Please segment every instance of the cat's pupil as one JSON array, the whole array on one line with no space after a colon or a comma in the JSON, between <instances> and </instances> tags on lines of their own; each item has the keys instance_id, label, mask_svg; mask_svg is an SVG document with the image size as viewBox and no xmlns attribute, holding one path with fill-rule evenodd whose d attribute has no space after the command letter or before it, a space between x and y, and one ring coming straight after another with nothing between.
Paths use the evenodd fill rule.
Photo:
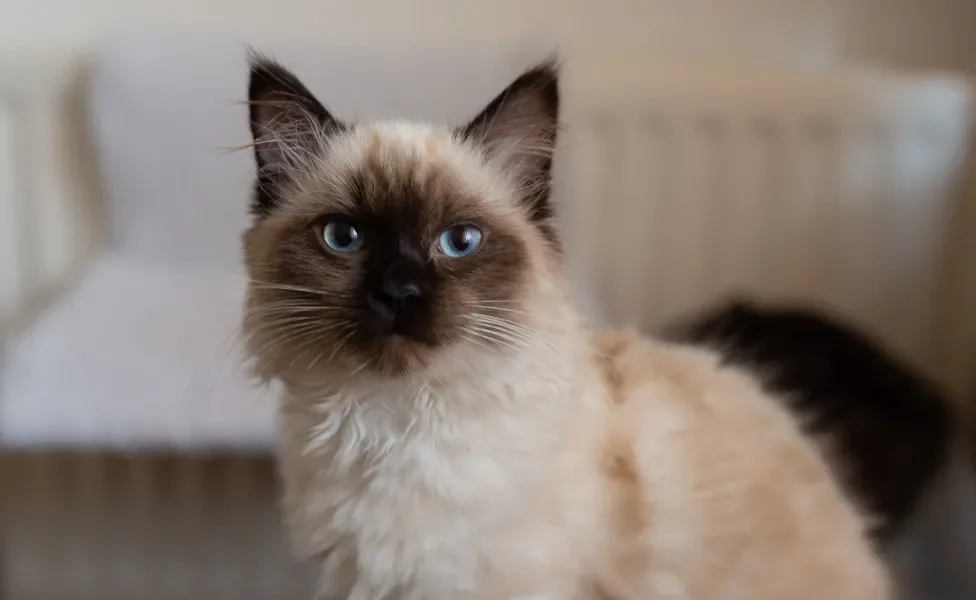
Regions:
<instances>
[{"instance_id":1,"label":"cat's pupil","mask_svg":"<svg viewBox=\"0 0 976 600\"><path fill-rule=\"evenodd\" d=\"M341 222L336 224L333 230L333 238L336 244L342 247L352 246L356 241L358 237L358 232L350 224Z\"/></svg>"},{"instance_id":2,"label":"cat's pupil","mask_svg":"<svg viewBox=\"0 0 976 600\"><path fill-rule=\"evenodd\" d=\"M468 250L471 245L474 234L472 230L466 227L457 227L452 230L450 236L451 244L454 249L460 252Z\"/></svg>"}]
</instances>

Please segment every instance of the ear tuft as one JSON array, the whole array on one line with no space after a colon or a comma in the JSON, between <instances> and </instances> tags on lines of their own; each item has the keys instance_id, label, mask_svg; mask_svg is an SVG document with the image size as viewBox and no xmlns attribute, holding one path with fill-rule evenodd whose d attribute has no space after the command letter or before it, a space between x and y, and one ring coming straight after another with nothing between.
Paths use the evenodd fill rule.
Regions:
<instances>
[{"instance_id":1,"label":"ear tuft","mask_svg":"<svg viewBox=\"0 0 976 600\"><path fill-rule=\"evenodd\" d=\"M532 218L540 222L548 222L552 214L549 199L551 184L552 161L559 123L559 62L554 56L522 74L488 104L472 121L458 131L459 136L482 147L488 160L512 177Z\"/></svg>"},{"instance_id":2,"label":"ear tuft","mask_svg":"<svg viewBox=\"0 0 976 600\"><path fill-rule=\"evenodd\" d=\"M278 202L282 187L295 176L299 169L307 165L310 157L324 149L323 139L346 129L345 125L338 121L293 74L278 63L252 49L248 53L250 72L248 91L249 118L257 170L257 183L252 212L259 216L267 215Z\"/></svg>"}]
</instances>

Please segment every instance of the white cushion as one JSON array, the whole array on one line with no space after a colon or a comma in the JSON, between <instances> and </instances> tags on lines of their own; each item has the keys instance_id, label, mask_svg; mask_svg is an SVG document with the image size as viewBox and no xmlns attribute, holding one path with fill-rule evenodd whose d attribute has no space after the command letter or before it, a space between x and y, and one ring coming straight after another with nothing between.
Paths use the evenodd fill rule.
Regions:
<instances>
[{"instance_id":1,"label":"white cushion","mask_svg":"<svg viewBox=\"0 0 976 600\"><path fill-rule=\"evenodd\" d=\"M156 265L110 254L93 267L79 287L58 302L42 319L7 346L0 373L0 437L7 446L39 445L121 447L190 447L219 446L267 448L272 440L275 390L259 387L245 375L238 343L244 279L237 275Z\"/></svg>"}]
</instances>

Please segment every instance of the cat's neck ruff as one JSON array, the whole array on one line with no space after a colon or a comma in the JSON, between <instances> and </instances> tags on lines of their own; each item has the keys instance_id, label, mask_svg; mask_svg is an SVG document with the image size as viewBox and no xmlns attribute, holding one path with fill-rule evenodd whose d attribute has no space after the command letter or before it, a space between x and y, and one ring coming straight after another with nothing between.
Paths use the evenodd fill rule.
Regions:
<instances>
[{"instance_id":1,"label":"cat's neck ruff","mask_svg":"<svg viewBox=\"0 0 976 600\"><path fill-rule=\"evenodd\" d=\"M319 424L306 434L310 451L339 446L347 453L375 455L409 443L469 444L473 436L486 440L485 431L495 427L507 429L506 420L513 424L548 420L557 425L561 413L572 414L573 405L583 400L578 388L584 355L579 340L567 339L560 344L554 343L509 354L497 353L491 360L460 350L445 356L444 363L426 372L398 378L374 376L368 373L334 374L328 378L290 384L284 410L298 406L318 417Z\"/></svg>"},{"instance_id":2,"label":"cat's neck ruff","mask_svg":"<svg viewBox=\"0 0 976 600\"><path fill-rule=\"evenodd\" d=\"M285 496L296 546L308 556L332 545L342 532L357 538L374 527L351 515L368 514L412 515L418 522L431 522L426 510L436 506L439 522L448 530L463 521L490 529L511 514L557 473L566 471L565 463L577 464L580 450L580 423L597 429L602 398L592 387L587 345L575 333L554 349L535 348L497 360L481 371L440 382L372 380L368 377L338 378L328 385L291 386L281 405L279 451L291 459L283 464L286 479L317 482L314 486L294 485ZM424 497L423 508L413 503Z\"/></svg>"}]
</instances>

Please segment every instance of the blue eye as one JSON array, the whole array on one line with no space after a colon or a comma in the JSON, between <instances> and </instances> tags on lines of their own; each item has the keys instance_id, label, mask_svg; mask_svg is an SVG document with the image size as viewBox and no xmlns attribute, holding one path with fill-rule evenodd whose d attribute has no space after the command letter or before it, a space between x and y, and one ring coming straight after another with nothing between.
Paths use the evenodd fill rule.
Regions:
<instances>
[{"instance_id":1,"label":"blue eye","mask_svg":"<svg viewBox=\"0 0 976 600\"><path fill-rule=\"evenodd\" d=\"M332 219L327 222L322 231L322 238L326 245L331 249L337 252L352 252L358 250L362 244L362 237L358 230L349 222L339 219Z\"/></svg>"},{"instance_id":2,"label":"blue eye","mask_svg":"<svg viewBox=\"0 0 976 600\"><path fill-rule=\"evenodd\" d=\"M459 258L468 256L477 251L481 244L483 236L482 232L478 228L471 225L460 225L449 228L441 233L438 242L438 246L442 253L453 258Z\"/></svg>"}]
</instances>

